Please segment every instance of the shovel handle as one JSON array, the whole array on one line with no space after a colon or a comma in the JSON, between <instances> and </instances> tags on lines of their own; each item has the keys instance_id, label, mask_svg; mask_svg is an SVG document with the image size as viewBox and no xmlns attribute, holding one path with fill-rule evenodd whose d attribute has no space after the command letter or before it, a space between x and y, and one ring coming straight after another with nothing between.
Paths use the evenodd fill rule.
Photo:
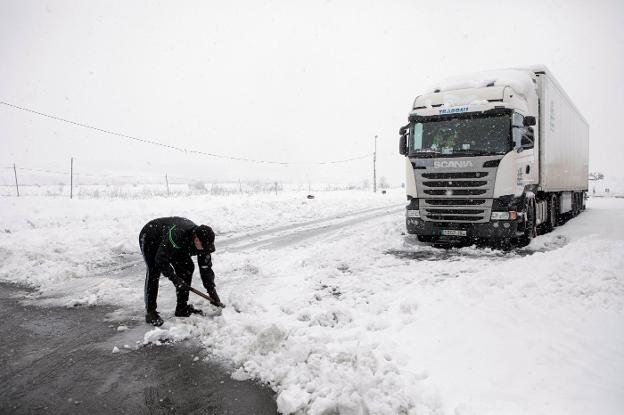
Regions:
<instances>
[{"instance_id":1,"label":"shovel handle","mask_svg":"<svg viewBox=\"0 0 624 415\"><path fill-rule=\"evenodd\" d=\"M190 286L188 286L188 289L194 293L202 297L212 303L213 301L213 300L209 295L205 294L198 290Z\"/></svg>"},{"instance_id":2,"label":"shovel handle","mask_svg":"<svg viewBox=\"0 0 624 415\"><path fill-rule=\"evenodd\" d=\"M213 299L208 295L196 289L185 283L184 284L189 290L190 291L198 295L207 300L213 305L217 307L222 307L222 308L226 307L222 304L219 304Z\"/></svg>"}]
</instances>

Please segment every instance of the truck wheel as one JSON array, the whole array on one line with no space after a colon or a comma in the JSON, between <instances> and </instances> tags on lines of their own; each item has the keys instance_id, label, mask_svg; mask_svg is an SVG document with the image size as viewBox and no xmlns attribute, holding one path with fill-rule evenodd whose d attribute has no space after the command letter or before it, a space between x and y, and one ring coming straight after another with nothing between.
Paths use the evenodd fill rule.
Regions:
<instances>
[{"instance_id":1,"label":"truck wheel","mask_svg":"<svg viewBox=\"0 0 624 415\"><path fill-rule=\"evenodd\" d=\"M581 200L582 193L576 192L574 193L573 204L573 215L574 217L579 215L581 211L582 207L582 198Z\"/></svg>"},{"instance_id":2,"label":"truck wheel","mask_svg":"<svg viewBox=\"0 0 624 415\"><path fill-rule=\"evenodd\" d=\"M558 209L557 208L558 204L556 195L551 195L548 201L548 215L547 220L544 225L545 232L550 232L557 227L557 213Z\"/></svg>"},{"instance_id":3,"label":"truck wheel","mask_svg":"<svg viewBox=\"0 0 624 415\"><path fill-rule=\"evenodd\" d=\"M523 235L519 239L519 245L522 247L527 246L536 235L537 234L536 230L535 209L535 203L534 199L527 199L525 206L525 224L524 231Z\"/></svg>"}]
</instances>

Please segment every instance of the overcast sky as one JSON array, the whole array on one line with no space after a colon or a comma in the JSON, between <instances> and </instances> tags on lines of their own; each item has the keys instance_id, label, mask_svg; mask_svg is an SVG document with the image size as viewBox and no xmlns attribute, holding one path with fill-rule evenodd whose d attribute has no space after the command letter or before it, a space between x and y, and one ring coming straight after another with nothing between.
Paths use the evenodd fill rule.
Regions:
<instances>
[{"instance_id":1,"label":"overcast sky","mask_svg":"<svg viewBox=\"0 0 624 415\"><path fill-rule=\"evenodd\" d=\"M536 64L547 65L590 124L590 168L612 176L624 176L624 140L619 122L624 90L624 2L620 0L594 1L285 1L179 1L175 2L111 1L0 1L0 100L96 127L190 149L245 158L289 162L329 161L346 159L373 153L374 135L378 135L378 174L396 185L404 181L404 162L397 150L398 128L405 123L413 98L437 79L468 72ZM208 180L267 179L360 183L372 179L372 158L332 165L299 164L276 166L191 155L134 142L0 105L0 164L52 170L67 170L70 156L76 157L76 169L82 173L191 176Z\"/></svg>"}]
</instances>

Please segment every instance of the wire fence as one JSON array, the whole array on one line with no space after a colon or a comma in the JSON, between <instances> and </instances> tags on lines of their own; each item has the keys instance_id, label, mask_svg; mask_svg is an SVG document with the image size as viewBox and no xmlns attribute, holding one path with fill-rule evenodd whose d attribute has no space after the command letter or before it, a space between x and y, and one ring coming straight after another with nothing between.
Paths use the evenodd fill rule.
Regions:
<instances>
[{"instance_id":1,"label":"wire fence","mask_svg":"<svg viewBox=\"0 0 624 415\"><path fill-rule=\"evenodd\" d=\"M263 182L259 181L218 182L192 177L169 176L166 172L161 175L114 175L74 170L74 160L72 157L69 170L56 170L13 165L0 167L0 196L35 196L104 197L136 197L173 195L253 193L266 192L277 192L288 189L302 190L306 188L305 184L291 184L274 181ZM155 146L169 151L231 161L293 168L298 169L312 166L329 167L370 159L373 163L373 182L372 188L376 190L377 183L375 166L376 160L376 144L377 136L375 136L375 152L351 157L331 160L285 161L260 159L208 152L200 149L186 148L145 137L140 137L122 133L114 129L97 126L0 100L0 106L82 129L93 131L149 146ZM364 180L358 185L352 184L308 183L307 190L337 190L363 188L369 188L368 180ZM384 183L380 183L380 188L384 188Z\"/></svg>"},{"instance_id":2,"label":"wire fence","mask_svg":"<svg viewBox=\"0 0 624 415\"><path fill-rule=\"evenodd\" d=\"M276 193L287 191L304 191L308 192L367 189L371 188L366 180L358 184L330 183L290 183L278 181L245 180L231 181L211 181L204 179L178 175L170 176L166 173L161 175L145 174L130 175L126 174L85 173L70 169L66 171L41 168L23 167L16 165L10 166L0 166L0 197L18 197L22 196L96 198L135 198L202 195L206 194L219 196L241 194Z\"/></svg>"}]
</instances>

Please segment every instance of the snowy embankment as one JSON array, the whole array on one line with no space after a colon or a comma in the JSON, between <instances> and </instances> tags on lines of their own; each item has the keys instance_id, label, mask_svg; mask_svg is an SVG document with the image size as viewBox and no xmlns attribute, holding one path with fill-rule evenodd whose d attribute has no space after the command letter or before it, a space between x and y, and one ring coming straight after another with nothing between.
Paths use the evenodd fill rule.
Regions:
<instances>
[{"instance_id":1,"label":"snowy embankment","mask_svg":"<svg viewBox=\"0 0 624 415\"><path fill-rule=\"evenodd\" d=\"M235 379L254 378L269 383L278 393L278 407L283 413L424 414L618 414L624 412L624 227L619 220L624 210L623 199L591 199L587 211L550 234L538 237L528 248L509 253L472 247L445 251L423 245L401 234L405 227L400 212L291 243L287 248L218 252L214 256L217 285L228 308L210 317L172 318L173 292L167 280L162 282L160 307L167 322L161 329L146 330L145 340L155 342L197 337L210 353L231 365ZM222 233L270 222L268 226L329 215L343 211L402 202L400 192L388 198L358 193L337 193L301 204L301 197L285 196L277 202L269 200L219 202L212 199L98 202L64 213L71 204L45 200L38 213L25 210L31 201L2 200L2 228L12 227L0 237L1 279L38 284L45 299L53 291L58 302L79 294L96 302L110 302L140 313L143 270L133 270L124 278L112 276L85 278L98 264L109 264L111 255L137 251L135 237L143 222L153 216L175 213L213 224ZM93 288L98 278L107 281ZM230 220L224 223L226 205ZM95 210L88 217L83 209Z\"/></svg>"}]
</instances>

